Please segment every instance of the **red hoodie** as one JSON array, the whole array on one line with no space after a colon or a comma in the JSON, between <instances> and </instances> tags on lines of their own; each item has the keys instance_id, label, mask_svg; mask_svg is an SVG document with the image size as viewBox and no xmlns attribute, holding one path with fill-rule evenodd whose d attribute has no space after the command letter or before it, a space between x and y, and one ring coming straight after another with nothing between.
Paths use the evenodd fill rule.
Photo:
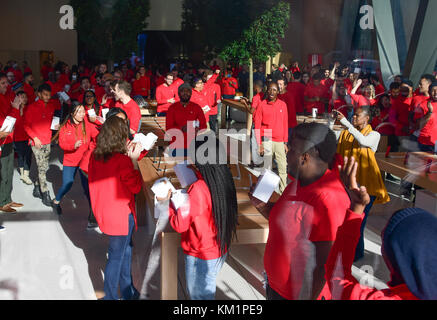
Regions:
<instances>
[{"instance_id":1,"label":"red hoodie","mask_svg":"<svg viewBox=\"0 0 437 320\"><path fill-rule=\"evenodd\" d=\"M338 229L335 241L331 249L325 268L326 271L325 276L331 292L332 299L337 300L418 300L409 290L405 284L383 290L379 290L367 287L359 283L353 276L351 271L355 253L355 249L359 239L361 226L364 215L355 213L350 210L347 210L344 222ZM339 261L341 261L341 265L337 266Z\"/></svg>"},{"instance_id":2,"label":"red hoodie","mask_svg":"<svg viewBox=\"0 0 437 320\"><path fill-rule=\"evenodd\" d=\"M95 126L90 123L84 119L85 126L86 136L84 136L82 123L78 124L74 124L69 119L66 124L60 129L59 134L59 145L64 151L63 166L74 167L82 166L80 165L82 161L88 163L90 154L89 153L90 145L96 138L99 133ZM76 142L80 140L82 141L82 145L76 149L75 146ZM88 168L85 168L86 173Z\"/></svg>"}]
</instances>

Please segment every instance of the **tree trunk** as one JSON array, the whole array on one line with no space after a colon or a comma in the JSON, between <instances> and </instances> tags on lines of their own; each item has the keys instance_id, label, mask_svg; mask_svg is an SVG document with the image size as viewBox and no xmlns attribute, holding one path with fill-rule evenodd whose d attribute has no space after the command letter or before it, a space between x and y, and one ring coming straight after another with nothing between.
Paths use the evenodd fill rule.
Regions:
<instances>
[{"instance_id":1,"label":"tree trunk","mask_svg":"<svg viewBox=\"0 0 437 320\"><path fill-rule=\"evenodd\" d=\"M253 86L253 62L252 58L250 58L249 63L249 101L252 102L253 98L254 91ZM253 116L248 111L247 113L247 137L249 137L251 136L251 132L253 120Z\"/></svg>"}]
</instances>

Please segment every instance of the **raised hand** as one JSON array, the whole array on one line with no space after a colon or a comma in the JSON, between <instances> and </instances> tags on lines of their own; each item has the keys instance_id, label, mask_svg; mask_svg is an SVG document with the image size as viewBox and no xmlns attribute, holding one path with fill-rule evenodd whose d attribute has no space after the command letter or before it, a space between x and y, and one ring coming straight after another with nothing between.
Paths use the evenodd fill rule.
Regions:
<instances>
[{"instance_id":1,"label":"raised hand","mask_svg":"<svg viewBox=\"0 0 437 320\"><path fill-rule=\"evenodd\" d=\"M370 197L367 192L366 187L363 186L359 187L356 178L358 164L353 157L349 159L345 156L343 168L339 165L340 177L350 197L351 201L351 210L356 213L360 213L364 212L365 207L370 203Z\"/></svg>"}]
</instances>

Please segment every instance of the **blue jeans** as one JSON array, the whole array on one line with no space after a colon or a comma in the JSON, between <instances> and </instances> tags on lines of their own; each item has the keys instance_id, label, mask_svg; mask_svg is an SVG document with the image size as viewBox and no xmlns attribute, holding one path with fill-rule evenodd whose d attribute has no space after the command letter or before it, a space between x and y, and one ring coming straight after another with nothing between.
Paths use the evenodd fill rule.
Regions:
<instances>
[{"instance_id":1,"label":"blue jeans","mask_svg":"<svg viewBox=\"0 0 437 320\"><path fill-rule=\"evenodd\" d=\"M139 296L138 292L133 285L131 272L132 250L132 236L134 228L134 219L132 213L129 216L129 231L127 236L109 236L108 260L105 268L104 277L104 291L105 295L104 300L118 300L119 298L118 290L120 287L120 292L123 300L130 300Z\"/></svg>"},{"instance_id":2,"label":"blue jeans","mask_svg":"<svg viewBox=\"0 0 437 320\"><path fill-rule=\"evenodd\" d=\"M80 167L74 167L64 166L62 175L63 181L61 188L58 192L56 196L56 201L61 201L65 194L67 194L70 190L73 184L76 173L78 169L79 169L81 181L85 196L87 197L89 204L90 204L89 186L87 177L84 174L79 168Z\"/></svg>"},{"instance_id":3,"label":"blue jeans","mask_svg":"<svg viewBox=\"0 0 437 320\"><path fill-rule=\"evenodd\" d=\"M424 145L419 143L419 148L421 152L429 152L433 153L435 149L435 147L433 146L428 145Z\"/></svg>"},{"instance_id":4,"label":"blue jeans","mask_svg":"<svg viewBox=\"0 0 437 320\"><path fill-rule=\"evenodd\" d=\"M185 274L187 287L191 300L214 300L216 291L216 280L218 272L220 271L227 256L227 253L218 259L210 260L204 260L189 255L185 255Z\"/></svg>"},{"instance_id":5,"label":"blue jeans","mask_svg":"<svg viewBox=\"0 0 437 320\"><path fill-rule=\"evenodd\" d=\"M159 117L166 117L166 112L158 112L157 115Z\"/></svg>"},{"instance_id":6,"label":"blue jeans","mask_svg":"<svg viewBox=\"0 0 437 320\"><path fill-rule=\"evenodd\" d=\"M360 236L355 252L355 257L354 261L356 261L364 257L364 231L367 219L370 211L376 198L375 196L370 196L370 202L366 207L364 211L365 216L362 222L361 228L360 231Z\"/></svg>"},{"instance_id":7,"label":"blue jeans","mask_svg":"<svg viewBox=\"0 0 437 320\"><path fill-rule=\"evenodd\" d=\"M24 170L29 171L30 171L31 162L32 158L32 151L31 147L28 143L28 141L17 141L15 142L14 143L14 148L17 154L18 158L18 167L20 168L24 168Z\"/></svg>"}]
</instances>

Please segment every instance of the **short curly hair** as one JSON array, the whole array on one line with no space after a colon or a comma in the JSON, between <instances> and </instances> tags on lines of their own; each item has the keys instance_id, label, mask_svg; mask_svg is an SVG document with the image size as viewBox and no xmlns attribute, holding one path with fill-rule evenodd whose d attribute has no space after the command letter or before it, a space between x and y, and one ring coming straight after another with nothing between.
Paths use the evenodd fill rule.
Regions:
<instances>
[{"instance_id":1,"label":"short curly hair","mask_svg":"<svg viewBox=\"0 0 437 320\"><path fill-rule=\"evenodd\" d=\"M119 153L124 154L128 151L126 145L128 140L129 134L129 128L127 123L122 119L118 117L109 117L102 126L99 134L97 137L97 146L94 152L95 159L97 160L106 162L111 158L114 153Z\"/></svg>"}]
</instances>

